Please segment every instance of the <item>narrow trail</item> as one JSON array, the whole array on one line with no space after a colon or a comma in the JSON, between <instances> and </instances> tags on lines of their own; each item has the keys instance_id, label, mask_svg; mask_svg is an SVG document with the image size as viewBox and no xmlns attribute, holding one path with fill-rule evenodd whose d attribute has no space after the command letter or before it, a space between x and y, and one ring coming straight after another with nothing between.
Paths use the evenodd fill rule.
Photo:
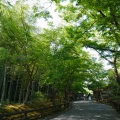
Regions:
<instances>
[{"instance_id":1,"label":"narrow trail","mask_svg":"<svg viewBox=\"0 0 120 120\"><path fill-rule=\"evenodd\" d=\"M63 112L49 117L44 119L45 120L120 120L120 114L118 113L110 106L102 104L92 101L75 101L77 102L73 102L73 107L68 110L67 110Z\"/></svg>"}]
</instances>

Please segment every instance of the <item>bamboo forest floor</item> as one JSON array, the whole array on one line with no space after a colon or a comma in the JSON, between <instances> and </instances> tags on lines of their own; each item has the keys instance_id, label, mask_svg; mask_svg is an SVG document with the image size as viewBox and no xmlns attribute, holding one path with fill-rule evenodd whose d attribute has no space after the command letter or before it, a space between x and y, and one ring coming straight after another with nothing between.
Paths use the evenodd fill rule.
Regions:
<instances>
[{"instance_id":1,"label":"bamboo forest floor","mask_svg":"<svg viewBox=\"0 0 120 120\"><path fill-rule=\"evenodd\" d=\"M61 113L51 116L47 118L44 118L44 120L120 120L120 114L116 111L110 106L103 104L92 101L75 101L77 102L73 102L73 104L72 108L69 109Z\"/></svg>"},{"instance_id":2,"label":"bamboo forest floor","mask_svg":"<svg viewBox=\"0 0 120 120\"><path fill-rule=\"evenodd\" d=\"M12 113L22 111L34 109L39 108L43 108L51 105L53 103L49 102L44 101L46 102L41 102L37 101L39 102L25 104L14 104L16 103L12 104L9 104L4 106L4 108L0 110L0 114L7 113Z\"/></svg>"}]
</instances>

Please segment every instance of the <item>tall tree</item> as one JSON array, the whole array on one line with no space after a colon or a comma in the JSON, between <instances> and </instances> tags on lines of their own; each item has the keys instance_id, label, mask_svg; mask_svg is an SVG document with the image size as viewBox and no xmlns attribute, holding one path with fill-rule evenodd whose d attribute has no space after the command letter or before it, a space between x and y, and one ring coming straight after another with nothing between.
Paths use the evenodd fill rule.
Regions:
<instances>
[{"instance_id":1,"label":"tall tree","mask_svg":"<svg viewBox=\"0 0 120 120\"><path fill-rule=\"evenodd\" d=\"M34 82L37 77L36 76L38 72L43 72L45 65L43 64L45 60L46 59L45 54L48 49L44 49L48 46L49 43L44 41L43 39L40 39L39 35L36 35L32 28L33 28L29 22L28 21L29 15L28 10L28 6L27 6L19 1L14 5L12 5L9 3L1 4L1 8L2 8L0 12L0 18L1 16L0 23L1 27L0 31L1 37L0 47L2 47L7 50L8 48L9 54L9 59L7 60L10 64L14 66L14 64L15 64L17 68L21 67L25 73L26 76L25 77L21 83L21 85L20 91L24 88L25 95L23 95L24 97L24 102L27 102L30 98L33 80ZM23 88L23 83L25 84L24 86ZM13 15L17 14L16 15L16 16ZM20 92L21 94L22 96L22 93ZM4 96L4 95L5 94L1 95ZM42 71L37 71L40 70ZM6 75L5 78L6 80ZM4 81L4 83L3 86L5 83Z\"/></svg>"},{"instance_id":2,"label":"tall tree","mask_svg":"<svg viewBox=\"0 0 120 120\"><path fill-rule=\"evenodd\" d=\"M85 47L86 46L92 48L97 51L100 55L102 57L108 61L114 68L115 75L115 79L118 83L120 86L120 79L118 73L118 69L117 62L119 58L119 53L120 43L119 38L120 34L119 23L120 19L119 14L120 13L119 6L120 2L116 0L115 2L114 0L108 1L99 0L101 1L94 0L96 1L89 0L91 1L83 0L75 0L73 1L69 1L67 5L62 4L67 1L54 1L56 2L61 15L65 21L73 25L73 36L75 41L78 41L78 43L83 43Z\"/></svg>"}]
</instances>

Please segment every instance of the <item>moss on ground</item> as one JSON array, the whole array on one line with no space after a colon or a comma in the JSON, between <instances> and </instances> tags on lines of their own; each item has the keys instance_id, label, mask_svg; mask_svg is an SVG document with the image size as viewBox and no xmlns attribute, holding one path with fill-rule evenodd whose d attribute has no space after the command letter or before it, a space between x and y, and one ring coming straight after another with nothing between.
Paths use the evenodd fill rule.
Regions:
<instances>
[{"instance_id":1,"label":"moss on ground","mask_svg":"<svg viewBox=\"0 0 120 120\"><path fill-rule=\"evenodd\" d=\"M11 113L16 112L29 110L39 108L43 108L49 106L53 105L52 104L52 103L47 101L43 102L35 101L37 102L31 102L24 104L12 104L4 105L2 109L0 110L0 114L7 113Z\"/></svg>"}]
</instances>

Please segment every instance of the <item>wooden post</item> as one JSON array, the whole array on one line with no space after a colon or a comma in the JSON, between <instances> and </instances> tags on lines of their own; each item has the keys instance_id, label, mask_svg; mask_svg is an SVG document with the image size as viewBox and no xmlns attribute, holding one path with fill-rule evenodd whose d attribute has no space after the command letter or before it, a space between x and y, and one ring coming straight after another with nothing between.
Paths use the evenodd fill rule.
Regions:
<instances>
[{"instance_id":1,"label":"wooden post","mask_svg":"<svg viewBox=\"0 0 120 120\"><path fill-rule=\"evenodd\" d=\"M4 120L4 116L2 116L4 115L0 116L0 120Z\"/></svg>"},{"instance_id":2,"label":"wooden post","mask_svg":"<svg viewBox=\"0 0 120 120\"><path fill-rule=\"evenodd\" d=\"M24 120L27 120L27 112L24 112Z\"/></svg>"}]
</instances>

